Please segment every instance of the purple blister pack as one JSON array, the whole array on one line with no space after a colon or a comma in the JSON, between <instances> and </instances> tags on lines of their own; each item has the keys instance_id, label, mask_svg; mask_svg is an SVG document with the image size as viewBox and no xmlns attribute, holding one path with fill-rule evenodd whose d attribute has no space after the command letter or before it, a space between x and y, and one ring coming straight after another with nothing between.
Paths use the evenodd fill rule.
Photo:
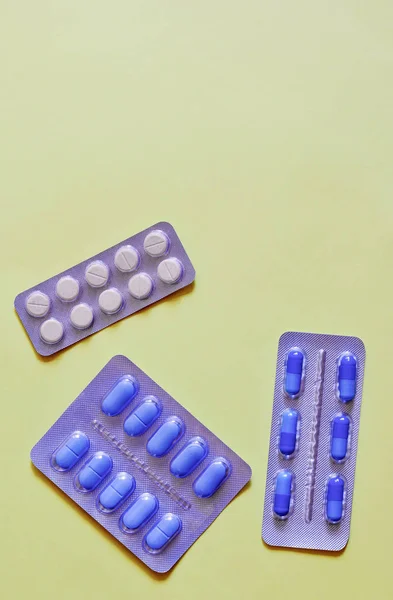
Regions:
<instances>
[{"instance_id":1,"label":"purple blister pack","mask_svg":"<svg viewBox=\"0 0 393 600\"><path fill-rule=\"evenodd\" d=\"M251 478L251 469L244 461L126 357L120 355L112 358L33 448L30 457L36 467L126 547L155 572L166 572L171 568Z\"/></svg>"},{"instance_id":2,"label":"purple blister pack","mask_svg":"<svg viewBox=\"0 0 393 600\"><path fill-rule=\"evenodd\" d=\"M356 461L365 360L365 346L359 338L353 337L292 332L286 332L279 340L272 420L262 530L262 538L268 545L331 551L339 551L345 547L349 539Z\"/></svg>"},{"instance_id":3,"label":"purple blister pack","mask_svg":"<svg viewBox=\"0 0 393 600\"><path fill-rule=\"evenodd\" d=\"M21 293L15 299L15 308L35 349L40 355L49 356L146 307L192 283L195 277L195 271L174 229L169 223L160 222L85 261Z\"/></svg>"}]
</instances>

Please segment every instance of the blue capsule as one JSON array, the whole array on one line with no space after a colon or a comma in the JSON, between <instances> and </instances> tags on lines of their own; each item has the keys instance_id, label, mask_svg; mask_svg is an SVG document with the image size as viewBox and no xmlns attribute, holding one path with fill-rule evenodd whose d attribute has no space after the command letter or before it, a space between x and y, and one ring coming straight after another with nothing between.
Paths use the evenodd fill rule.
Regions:
<instances>
[{"instance_id":1,"label":"blue capsule","mask_svg":"<svg viewBox=\"0 0 393 600\"><path fill-rule=\"evenodd\" d=\"M178 417L172 416L167 419L152 436L147 443L147 450L153 457L161 457L167 454L180 439L184 432L184 425Z\"/></svg>"},{"instance_id":2,"label":"blue capsule","mask_svg":"<svg viewBox=\"0 0 393 600\"><path fill-rule=\"evenodd\" d=\"M331 456L334 461L342 461L346 457L348 448L348 442L350 425L351 421L349 416L344 413L333 418L331 430Z\"/></svg>"},{"instance_id":3,"label":"blue capsule","mask_svg":"<svg viewBox=\"0 0 393 600\"><path fill-rule=\"evenodd\" d=\"M99 451L92 456L77 475L75 479L75 484L78 491L85 492L92 492L103 480L107 476L111 470L113 465L113 462L109 455L101 451Z\"/></svg>"},{"instance_id":4,"label":"blue capsule","mask_svg":"<svg viewBox=\"0 0 393 600\"><path fill-rule=\"evenodd\" d=\"M343 402L348 402L354 399L356 392L357 361L353 353L346 352L340 358L338 364L338 393L339 399Z\"/></svg>"},{"instance_id":5,"label":"blue capsule","mask_svg":"<svg viewBox=\"0 0 393 600\"><path fill-rule=\"evenodd\" d=\"M297 410L288 408L289 409L284 410L281 417L281 422L279 438L279 450L282 455L289 458L295 451L296 447L298 422L299 414Z\"/></svg>"},{"instance_id":6,"label":"blue capsule","mask_svg":"<svg viewBox=\"0 0 393 600\"><path fill-rule=\"evenodd\" d=\"M149 521L156 513L159 507L159 503L157 498L152 494L147 492L140 495L127 509L120 518L120 528L127 533L135 533Z\"/></svg>"},{"instance_id":7,"label":"blue capsule","mask_svg":"<svg viewBox=\"0 0 393 600\"><path fill-rule=\"evenodd\" d=\"M287 354L285 374L285 381L284 385L286 393L291 396L295 396L299 394L301 387L303 368L304 356L302 352L298 349L291 349Z\"/></svg>"},{"instance_id":8,"label":"blue capsule","mask_svg":"<svg viewBox=\"0 0 393 600\"><path fill-rule=\"evenodd\" d=\"M179 478L184 478L191 474L205 458L208 452L208 446L206 441L200 437L194 437L184 446L172 460L170 466L170 470L173 475Z\"/></svg>"},{"instance_id":9,"label":"blue capsule","mask_svg":"<svg viewBox=\"0 0 393 600\"><path fill-rule=\"evenodd\" d=\"M340 475L334 475L329 478L327 483L326 500L326 517L329 522L333 523L337 523L341 521L343 514L345 481Z\"/></svg>"},{"instance_id":10,"label":"blue capsule","mask_svg":"<svg viewBox=\"0 0 393 600\"><path fill-rule=\"evenodd\" d=\"M131 475L125 472L119 472L116 476L102 491L98 497L97 504L98 509L106 513L113 512L123 504L133 492L135 488L135 478Z\"/></svg>"},{"instance_id":11,"label":"blue capsule","mask_svg":"<svg viewBox=\"0 0 393 600\"><path fill-rule=\"evenodd\" d=\"M221 457L217 458L206 467L194 482L193 487L194 493L201 498L208 498L215 494L231 474L231 467L229 462L224 458Z\"/></svg>"},{"instance_id":12,"label":"blue capsule","mask_svg":"<svg viewBox=\"0 0 393 600\"><path fill-rule=\"evenodd\" d=\"M144 434L147 430L155 421L161 413L161 403L153 396L147 396L142 402L127 418L124 423L124 429L127 434L134 437Z\"/></svg>"},{"instance_id":13,"label":"blue capsule","mask_svg":"<svg viewBox=\"0 0 393 600\"><path fill-rule=\"evenodd\" d=\"M90 444L89 438L82 431L76 431L71 434L52 456L51 463L54 468L59 471L69 471L86 453L89 450Z\"/></svg>"},{"instance_id":14,"label":"blue capsule","mask_svg":"<svg viewBox=\"0 0 393 600\"><path fill-rule=\"evenodd\" d=\"M283 470L278 472L276 477L274 493L273 508L274 513L279 517L284 518L289 514L291 502L292 489L293 475L291 471L287 470Z\"/></svg>"},{"instance_id":15,"label":"blue capsule","mask_svg":"<svg viewBox=\"0 0 393 600\"><path fill-rule=\"evenodd\" d=\"M178 516L171 513L167 513L162 517L156 525L154 525L146 535L144 539L144 546L147 551L155 554L163 550L180 532L182 528L182 521Z\"/></svg>"},{"instance_id":16,"label":"blue capsule","mask_svg":"<svg viewBox=\"0 0 393 600\"><path fill-rule=\"evenodd\" d=\"M107 393L102 401L101 407L103 412L109 416L115 416L121 413L135 397L138 391L138 385L136 379L130 375L127 375L120 378L108 393Z\"/></svg>"}]
</instances>

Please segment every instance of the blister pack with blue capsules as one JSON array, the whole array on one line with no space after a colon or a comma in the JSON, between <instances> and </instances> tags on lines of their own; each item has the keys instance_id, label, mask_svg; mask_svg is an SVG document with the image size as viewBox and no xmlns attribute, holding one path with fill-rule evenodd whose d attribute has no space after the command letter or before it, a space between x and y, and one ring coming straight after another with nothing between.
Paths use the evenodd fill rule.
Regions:
<instances>
[{"instance_id":1,"label":"blister pack with blue capsules","mask_svg":"<svg viewBox=\"0 0 393 600\"><path fill-rule=\"evenodd\" d=\"M251 478L251 470L248 465L133 363L124 356L115 355L32 449L31 458L36 467L150 568L158 572L167 572L214 520Z\"/></svg>"},{"instance_id":2,"label":"blister pack with blue capsules","mask_svg":"<svg viewBox=\"0 0 393 600\"><path fill-rule=\"evenodd\" d=\"M338 551L344 548L349 539L362 394L365 360L365 346L359 338L342 336L287 332L279 339L276 377L262 531L262 538L268 545L333 551Z\"/></svg>"}]
</instances>

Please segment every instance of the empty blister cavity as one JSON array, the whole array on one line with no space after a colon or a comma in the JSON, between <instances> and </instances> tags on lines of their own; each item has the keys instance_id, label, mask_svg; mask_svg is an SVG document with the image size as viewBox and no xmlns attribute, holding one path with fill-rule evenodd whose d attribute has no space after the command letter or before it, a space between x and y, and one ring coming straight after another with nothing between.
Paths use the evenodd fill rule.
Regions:
<instances>
[{"instance_id":1,"label":"empty blister cavity","mask_svg":"<svg viewBox=\"0 0 393 600\"><path fill-rule=\"evenodd\" d=\"M96 288L102 287L106 285L108 281L109 277L109 269L107 265L102 261L98 260L90 263L87 267L85 271L85 277L86 281L91 287Z\"/></svg>"},{"instance_id":2,"label":"empty blister cavity","mask_svg":"<svg viewBox=\"0 0 393 600\"><path fill-rule=\"evenodd\" d=\"M92 456L82 468L76 476L74 482L77 490L85 493L94 491L98 486L112 470L113 462L111 457L107 454L105 452L99 451Z\"/></svg>"},{"instance_id":3,"label":"empty blister cavity","mask_svg":"<svg viewBox=\"0 0 393 600\"><path fill-rule=\"evenodd\" d=\"M290 458L294 456L297 446L299 437L300 419L299 412L295 409L288 408L281 413L280 424L280 429L278 441L278 448L281 455L285 458Z\"/></svg>"},{"instance_id":4,"label":"empty blister cavity","mask_svg":"<svg viewBox=\"0 0 393 600\"><path fill-rule=\"evenodd\" d=\"M99 296L98 300L99 306L102 312L106 314L111 315L116 313L122 308L123 304L123 298L121 294L117 288L111 288L102 292Z\"/></svg>"},{"instance_id":5,"label":"empty blister cavity","mask_svg":"<svg viewBox=\"0 0 393 600\"><path fill-rule=\"evenodd\" d=\"M154 525L146 535L143 543L144 547L148 552L156 554L162 551L180 532L182 528L182 522L180 518L172 513L167 513L161 517L158 523Z\"/></svg>"},{"instance_id":6,"label":"empty blister cavity","mask_svg":"<svg viewBox=\"0 0 393 600\"><path fill-rule=\"evenodd\" d=\"M150 276L146 273L140 273L135 275L129 280L128 287L129 292L131 296L137 299L142 300L148 298L152 294L154 286L153 281Z\"/></svg>"},{"instance_id":7,"label":"empty blister cavity","mask_svg":"<svg viewBox=\"0 0 393 600\"><path fill-rule=\"evenodd\" d=\"M272 507L274 515L279 519L284 519L288 518L293 506L294 476L291 470L281 470L276 475L274 483L273 498L273 505Z\"/></svg>"},{"instance_id":8,"label":"empty blister cavity","mask_svg":"<svg viewBox=\"0 0 393 600\"><path fill-rule=\"evenodd\" d=\"M101 408L103 412L109 416L115 416L121 413L126 408L136 395L138 392L139 387L135 378L130 375L126 375L117 380L117 381L111 389L105 396L102 401Z\"/></svg>"},{"instance_id":9,"label":"empty blister cavity","mask_svg":"<svg viewBox=\"0 0 393 600\"><path fill-rule=\"evenodd\" d=\"M337 389L338 399L345 403L353 400L356 394L357 363L356 357L350 352L345 352L338 358Z\"/></svg>"},{"instance_id":10,"label":"empty blister cavity","mask_svg":"<svg viewBox=\"0 0 393 600\"><path fill-rule=\"evenodd\" d=\"M78 297L80 288L78 280L70 276L64 276L59 279L56 285L56 294L59 299L65 302L72 302Z\"/></svg>"},{"instance_id":11,"label":"empty blister cavity","mask_svg":"<svg viewBox=\"0 0 393 600\"><path fill-rule=\"evenodd\" d=\"M140 257L139 253L132 245L126 245L119 248L116 253L114 261L116 266L119 271L124 272L131 272L137 269L140 263Z\"/></svg>"},{"instance_id":12,"label":"empty blister cavity","mask_svg":"<svg viewBox=\"0 0 393 600\"><path fill-rule=\"evenodd\" d=\"M167 454L181 438L184 433L184 426L181 420L177 416L172 416L167 419L156 431L149 440L147 444L147 450L153 457L161 457Z\"/></svg>"},{"instance_id":13,"label":"empty blister cavity","mask_svg":"<svg viewBox=\"0 0 393 600\"><path fill-rule=\"evenodd\" d=\"M285 365L284 386L284 390L286 394L293 398L299 396L302 388L302 382L304 375L304 354L300 348L291 348L286 357Z\"/></svg>"},{"instance_id":14,"label":"empty blister cavity","mask_svg":"<svg viewBox=\"0 0 393 600\"><path fill-rule=\"evenodd\" d=\"M210 463L201 473L194 482L193 487L194 493L201 498L209 498L215 494L230 476L231 472L231 465L225 458L219 457Z\"/></svg>"},{"instance_id":15,"label":"empty blister cavity","mask_svg":"<svg viewBox=\"0 0 393 600\"><path fill-rule=\"evenodd\" d=\"M351 421L349 416L344 413L340 413L333 418L331 424L331 432L330 455L333 460L339 463L344 461L348 457L350 444L349 445L350 435L350 431Z\"/></svg>"},{"instance_id":16,"label":"empty blister cavity","mask_svg":"<svg viewBox=\"0 0 393 600\"><path fill-rule=\"evenodd\" d=\"M144 244L144 249L146 253L150 256L154 258L163 256L169 251L170 241L168 237L163 231L159 230L153 230L145 237Z\"/></svg>"},{"instance_id":17,"label":"empty blister cavity","mask_svg":"<svg viewBox=\"0 0 393 600\"><path fill-rule=\"evenodd\" d=\"M135 533L143 527L156 513L158 511L159 505L158 499L152 494L147 492L140 495L127 509L120 518L119 525L122 530L127 533Z\"/></svg>"},{"instance_id":18,"label":"empty blister cavity","mask_svg":"<svg viewBox=\"0 0 393 600\"><path fill-rule=\"evenodd\" d=\"M152 396L148 396L142 401L126 419L124 423L124 430L129 436L136 437L144 434L155 421L161 413L162 408L160 403L156 397Z\"/></svg>"},{"instance_id":19,"label":"empty blister cavity","mask_svg":"<svg viewBox=\"0 0 393 600\"><path fill-rule=\"evenodd\" d=\"M85 303L80 303L72 308L70 315L70 320L73 327L77 329L82 330L89 328L92 325L94 318L92 307Z\"/></svg>"},{"instance_id":20,"label":"empty blister cavity","mask_svg":"<svg viewBox=\"0 0 393 600\"><path fill-rule=\"evenodd\" d=\"M30 316L38 318L43 317L49 312L50 306L50 300L48 296L44 293L37 290L33 292L26 298L25 305L26 310Z\"/></svg>"},{"instance_id":21,"label":"empty blister cavity","mask_svg":"<svg viewBox=\"0 0 393 600\"><path fill-rule=\"evenodd\" d=\"M170 466L170 471L175 477L184 478L188 476L198 467L208 454L208 443L202 438L197 436L190 439L188 443L180 450L172 460Z\"/></svg>"},{"instance_id":22,"label":"empty blister cavity","mask_svg":"<svg viewBox=\"0 0 393 600\"><path fill-rule=\"evenodd\" d=\"M101 512L108 513L114 512L116 510L128 499L135 489L136 484L134 477L126 472L119 472L112 480L102 491L99 496L97 502L97 507Z\"/></svg>"},{"instance_id":23,"label":"empty blister cavity","mask_svg":"<svg viewBox=\"0 0 393 600\"><path fill-rule=\"evenodd\" d=\"M183 265L178 259L173 257L164 260L158 265L157 272L158 276L163 283L170 284L174 284L180 281L183 275Z\"/></svg>"},{"instance_id":24,"label":"empty blister cavity","mask_svg":"<svg viewBox=\"0 0 393 600\"><path fill-rule=\"evenodd\" d=\"M47 344L55 344L59 342L62 338L64 334L64 328L61 322L54 318L50 318L42 323L40 330L40 336L42 340Z\"/></svg>"},{"instance_id":25,"label":"empty blister cavity","mask_svg":"<svg viewBox=\"0 0 393 600\"><path fill-rule=\"evenodd\" d=\"M342 519L344 515L345 499L345 480L341 475L333 474L327 479L325 494L325 516L327 521L334 524L339 523Z\"/></svg>"},{"instance_id":26,"label":"empty blister cavity","mask_svg":"<svg viewBox=\"0 0 393 600\"><path fill-rule=\"evenodd\" d=\"M86 453L89 449L90 445L90 441L86 434L80 431L75 431L69 436L53 454L51 458L51 464L54 469L66 472L73 468Z\"/></svg>"}]
</instances>

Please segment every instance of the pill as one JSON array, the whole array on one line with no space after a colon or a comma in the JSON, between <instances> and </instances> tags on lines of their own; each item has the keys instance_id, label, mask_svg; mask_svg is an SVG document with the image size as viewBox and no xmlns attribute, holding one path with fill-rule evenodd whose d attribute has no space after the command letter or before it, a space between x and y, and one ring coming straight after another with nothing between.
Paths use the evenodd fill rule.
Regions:
<instances>
[{"instance_id":1,"label":"pill","mask_svg":"<svg viewBox=\"0 0 393 600\"><path fill-rule=\"evenodd\" d=\"M114 261L116 268L122 272L131 272L138 268L140 261L140 257L139 253L132 245L126 245L119 248L116 253Z\"/></svg>"},{"instance_id":2,"label":"pill","mask_svg":"<svg viewBox=\"0 0 393 600\"><path fill-rule=\"evenodd\" d=\"M299 412L294 409L287 409L282 412L279 440L279 450L281 454L287 457L293 454L296 448L297 431Z\"/></svg>"},{"instance_id":3,"label":"pill","mask_svg":"<svg viewBox=\"0 0 393 600\"><path fill-rule=\"evenodd\" d=\"M128 287L130 295L137 299L141 300L148 298L151 294L153 290L153 281L150 276L146 273L140 273L135 275L129 280Z\"/></svg>"},{"instance_id":4,"label":"pill","mask_svg":"<svg viewBox=\"0 0 393 600\"><path fill-rule=\"evenodd\" d=\"M285 384L285 390L288 394L292 396L296 396L300 392L302 376L304 356L302 352L296 349L293 349L288 352L286 363Z\"/></svg>"},{"instance_id":5,"label":"pill","mask_svg":"<svg viewBox=\"0 0 393 600\"><path fill-rule=\"evenodd\" d=\"M180 532L182 528L182 521L178 516L168 512L167 514L163 515L157 524L152 527L145 537L144 544L145 548L149 551L156 553L164 549Z\"/></svg>"},{"instance_id":6,"label":"pill","mask_svg":"<svg viewBox=\"0 0 393 600\"><path fill-rule=\"evenodd\" d=\"M136 486L135 479L133 476L125 472L119 472L116 476L104 489L98 497L97 506L103 512L112 512L121 506L133 492Z\"/></svg>"},{"instance_id":7,"label":"pill","mask_svg":"<svg viewBox=\"0 0 393 600\"><path fill-rule=\"evenodd\" d=\"M169 258L164 260L158 265L157 272L158 276L161 280L163 282L167 284L174 284L178 282L181 278L183 274L183 267L181 262L176 258Z\"/></svg>"},{"instance_id":8,"label":"pill","mask_svg":"<svg viewBox=\"0 0 393 600\"><path fill-rule=\"evenodd\" d=\"M349 416L345 414L335 416L332 422L331 439L331 457L336 461L342 461L346 456L348 447L348 443L350 424L350 420Z\"/></svg>"},{"instance_id":9,"label":"pill","mask_svg":"<svg viewBox=\"0 0 393 600\"><path fill-rule=\"evenodd\" d=\"M326 500L326 517L329 522L337 523L341 520L343 515L344 493L345 484L343 479L340 475L336 475L329 478L327 485Z\"/></svg>"},{"instance_id":10,"label":"pill","mask_svg":"<svg viewBox=\"0 0 393 600\"><path fill-rule=\"evenodd\" d=\"M139 436L146 432L149 427L151 426L161 413L161 405L155 396L147 396L142 402L126 419L124 423L124 429L127 434L134 437Z\"/></svg>"},{"instance_id":11,"label":"pill","mask_svg":"<svg viewBox=\"0 0 393 600\"><path fill-rule=\"evenodd\" d=\"M229 463L225 458L219 457L209 464L194 482L193 487L195 494L199 497L204 498L208 498L215 494L231 474L231 467Z\"/></svg>"},{"instance_id":12,"label":"pill","mask_svg":"<svg viewBox=\"0 0 393 600\"><path fill-rule=\"evenodd\" d=\"M56 451L52 457L51 463L54 468L61 471L69 471L86 453L90 446L89 438L82 431L74 431Z\"/></svg>"},{"instance_id":13,"label":"pill","mask_svg":"<svg viewBox=\"0 0 393 600\"><path fill-rule=\"evenodd\" d=\"M105 396L102 401L101 407L103 412L109 416L115 416L124 410L137 394L138 390L138 384L135 378L129 374L120 378Z\"/></svg>"},{"instance_id":14,"label":"pill","mask_svg":"<svg viewBox=\"0 0 393 600\"><path fill-rule=\"evenodd\" d=\"M109 276L109 268L104 262L100 261L92 261L87 267L85 271L85 278L88 284L92 287L103 287L107 283Z\"/></svg>"},{"instance_id":15,"label":"pill","mask_svg":"<svg viewBox=\"0 0 393 600\"><path fill-rule=\"evenodd\" d=\"M156 513L159 507L159 503L157 498L152 494L147 492L140 495L127 509L120 518L120 527L128 533L134 533L147 523Z\"/></svg>"},{"instance_id":16,"label":"pill","mask_svg":"<svg viewBox=\"0 0 393 600\"><path fill-rule=\"evenodd\" d=\"M154 230L149 233L145 238L144 243L144 249L147 254L152 257L158 257L162 256L167 253L170 243L168 236L164 232L160 230Z\"/></svg>"},{"instance_id":17,"label":"pill","mask_svg":"<svg viewBox=\"0 0 393 600\"><path fill-rule=\"evenodd\" d=\"M170 466L170 470L173 475L179 478L183 478L186 477L192 473L204 459L207 455L208 451L208 446L206 441L200 437L195 437L190 440L178 453L172 460Z\"/></svg>"},{"instance_id":18,"label":"pill","mask_svg":"<svg viewBox=\"0 0 393 600\"><path fill-rule=\"evenodd\" d=\"M111 288L106 290L101 293L98 299L99 306L102 311L106 314L114 314L118 312L121 308L123 304L123 298L120 292L115 288Z\"/></svg>"},{"instance_id":19,"label":"pill","mask_svg":"<svg viewBox=\"0 0 393 600\"><path fill-rule=\"evenodd\" d=\"M40 336L43 341L48 344L54 344L58 342L62 339L64 332L64 328L61 322L54 318L51 318L42 323L40 330Z\"/></svg>"},{"instance_id":20,"label":"pill","mask_svg":"<svg viewBox=\"0 0 393 600\"><path fill-rule=\"evenodd\" d=\"M77 329L81 330L86 329L92 325L94 317L92 308L86 303L82 303L73 307L70 314L70 320L72 325Z\"/></svg>"},{"instance_id":21,"label":"pill","mask_svg":"<svg viewBox=\"0 0 393 600\"><path fill-rule=\"evenodd\" d=\"M276 515L280 517L285 517L289 514L290 508L292 490L292 486L293 476L291 471L287 470L283 470L278 473L276 477L274 493L273 510Z\"/></svg>"},{"instance_id":22,"label":"pill","mask_svg":"<svg viewBox=\"0 0 393 600\"><path fill-rule=\"evenodd\" d=\"M338 375L338 385L339 399L344 402L348 402L354 399L356 392L357 361L354 355L348 352L342 355L339 360Z\"/></svg>"},{"instance_id":23,"label":"pill","mask_svg":"<svg viewBox=\"0 0 393 600\"><path fill-rule=\"evenodd\" d=\"M106 453L99 451L92 456L77 475L75 480L76 486L79 491L84 491L89 492L94 490L103 480L109 473L111 471L113 463L112 459Z\"/></svg>"},{"instance_id":24,"label":"pill","mask_svg":"<svg viewBox=\"0 0 393 600\"><path fill-rule=\"evenodd\" d=\"M25 302L25 306L26 310L30 316L35 317L41 317L45 316L48 312L50 307L50 300L48 296L44 293L39 291L33 291L27 298Z\"/></svg>"},{"instance_id":25,"label":"pill","mask_svg":"<svg viewBox=\"0 0 393 600\"><path fill-rule=\"evenodd\" d=\"M79 282L71 276L64 276L59 279L56 285L56 294L59 299L63 301L68 302L74 301L77 297L79 293Z\"/></svg>"},{"instance_id":26,"label":"pill","mask_svg":"<svg viewBox=\"0 0 393 600\"><path fill-rule=\"evenodd\" d=\"M181 421L175 415L167 419L152 436L147 443L147 450L152 456L161 457L168 453L180 439L184 432L184 427Z\"/></svg>"}]
</instances>

